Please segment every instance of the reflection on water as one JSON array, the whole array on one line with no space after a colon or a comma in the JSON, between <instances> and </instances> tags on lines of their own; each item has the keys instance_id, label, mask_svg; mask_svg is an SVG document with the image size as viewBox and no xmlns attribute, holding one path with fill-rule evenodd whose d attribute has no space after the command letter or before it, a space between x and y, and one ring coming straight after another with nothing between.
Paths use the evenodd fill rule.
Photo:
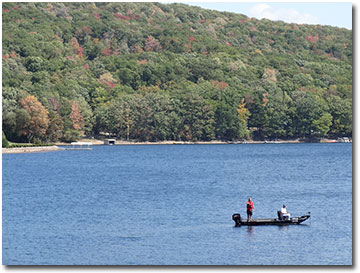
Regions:
<instances>
[{"instance_id":1,"label":"reflection on water","mask_svg":"<svg viewBox=\"0 0 360 273\"><path fill-rule=\"evenodd\" d=\"M252 235L254 231L254 227L252 226L248 226L247 228L247 232L251 235Z\"/></svg>"},{"instance_id":2,"label":"reflection on water","mask_svg":"<svg viewBox=\"0 0 360 273\"><path fill-rule=\"evenodd\" d=\"M280 231L280 232L285 233L288 231L289 226L287 225L283 225L285 226L278 226Z\"/></svg>"}]
</instances>

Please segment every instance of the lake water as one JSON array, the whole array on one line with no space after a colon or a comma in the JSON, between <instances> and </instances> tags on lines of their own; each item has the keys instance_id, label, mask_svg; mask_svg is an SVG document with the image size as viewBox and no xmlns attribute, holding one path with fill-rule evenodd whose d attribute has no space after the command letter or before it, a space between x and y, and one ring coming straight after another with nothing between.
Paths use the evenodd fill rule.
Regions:
<instances>
[{"instance_id":1,"label":"lake water","mask_svg":"<svg viewBox=\"0 0 360 273\"><path fill-rule=\"evenodd\" d=\"M18 265L352 265L352 144L344 143L326 144L256 144L234 145L163 145L95 146L89 151L66 151L24 154L3 154L3 265ZM235 227L231 217L236 212L246 215L245 204L248 196L252 196L255 206L254 218L278 217L276 212L284 203L293 216L300 216L311 210L311 218L303 224L283 227L275 226Z\"/></svg>"}]
</instances>

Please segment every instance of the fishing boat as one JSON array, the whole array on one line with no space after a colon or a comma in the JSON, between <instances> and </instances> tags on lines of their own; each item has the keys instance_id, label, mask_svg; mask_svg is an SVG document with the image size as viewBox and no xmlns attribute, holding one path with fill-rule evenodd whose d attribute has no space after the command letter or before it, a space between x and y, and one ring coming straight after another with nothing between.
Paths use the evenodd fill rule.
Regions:
<instances>
[{"instance_id":1,"label":"fishing boat","mask_svg":"<svg viewBox=\"0 0 360 273\"><path fill-rule=\"evenodd\" d=\"M288 219L284 219L280 217L276 218L264 218L254 219L250 221L246 219L242 219L240 214L239 213L235 214L232 215L232 219L233 219L235 223L235 227L246 226L268 225L290 225L299 224L305 221L310 218L310 212L308 212L308 213L302 216L296 217L291 217Z\"/></svg>"}]
</instances>

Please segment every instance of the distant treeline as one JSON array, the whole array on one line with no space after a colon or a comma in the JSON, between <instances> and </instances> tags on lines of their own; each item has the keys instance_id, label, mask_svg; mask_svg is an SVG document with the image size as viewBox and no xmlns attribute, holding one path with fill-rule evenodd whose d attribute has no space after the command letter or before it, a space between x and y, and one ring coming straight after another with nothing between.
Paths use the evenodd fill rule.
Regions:
<instances>
[{"instance_id":1,"label":"distant treeline","mask_svg":"<svg viewBox=\"0 0 360 273\"><path fill-rule=\"evenodd\" d=\"M85 135L109 134L120 139L149 141L168 140L222 140L329 137L352 136L352 31L328 26L287 24L264 19L258 20L234 13L212 11L180 4L138 3L3 3L2 69L3 131L7 139L13 142L34 142L74 141Z\"/></svg>"}]
</instances>

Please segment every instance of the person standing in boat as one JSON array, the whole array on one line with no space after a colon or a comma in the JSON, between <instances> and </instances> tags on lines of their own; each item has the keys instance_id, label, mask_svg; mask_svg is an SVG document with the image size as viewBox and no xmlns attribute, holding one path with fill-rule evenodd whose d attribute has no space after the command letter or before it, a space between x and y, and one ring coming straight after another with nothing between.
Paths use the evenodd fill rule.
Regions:
<instances>
[{"instance_id":1,"label":"person standing in boat","mask_svg":"<svg viewBox=\"0 0 360 273\"><path fill-rule=\"evenodd\" d=\"M286 205L284 204L281 210L282 218L284 220L290 220L290 213L287 212Z\"/></svg>"},{"instance_id":2,"label":"person standing in boat","mask_svg":"<svg viewBox=\"0 0 360 273\"><path fill-rule=\"evenodd\" d=\"M250 196L246 204L247 210L247 221L250 221L248 220L252 221L252 217L254 206L254 204L251 197Z\"/></svg>"}]
</instances>

